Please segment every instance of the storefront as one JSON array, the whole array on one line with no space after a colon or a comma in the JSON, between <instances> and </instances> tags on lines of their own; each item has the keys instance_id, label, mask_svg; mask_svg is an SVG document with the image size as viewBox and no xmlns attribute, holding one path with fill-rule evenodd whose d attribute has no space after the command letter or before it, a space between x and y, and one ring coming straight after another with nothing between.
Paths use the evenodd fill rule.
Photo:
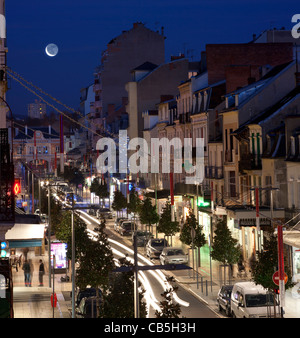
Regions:
<instances>
[{"instance_id":1,"label":"storefront","mask_svg":"<svg viewBox=\"0 0 300 338\"><path fill-rule=\"evenodd\" d=\"M263 246L264 242L264 231L272 229L271 218L271 213L269 209L260 210L259 225L259 230L257 227L256 210L248 210L240 206L233 207L227 208L227 222L228 226L231 231L234 238L236 238L241 246L243 255L245 261L248 261L252 259L256 256L257 251L260 251ZM281 220L284 218L284 210L274 210L272 214L274 221Z\"/></svg>"},{"instance_id":2,"label":"storefront","mask_svg":"<svg viewBox=\"0 0 300 338\"><path fill-rule=\"evenodd\" d=\"M289 247L290 249L290 263L291 267L292 279L294 283L299 283L300 281L300 232L298 231L283 231L283 239L284 245Z\"/></svg>"}]
</instances>

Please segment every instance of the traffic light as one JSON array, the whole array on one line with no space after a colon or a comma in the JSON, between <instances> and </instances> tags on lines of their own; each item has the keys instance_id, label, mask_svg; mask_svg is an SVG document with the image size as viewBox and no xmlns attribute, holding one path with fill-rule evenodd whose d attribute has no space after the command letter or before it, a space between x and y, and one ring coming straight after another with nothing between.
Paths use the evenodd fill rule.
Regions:
<instances>
[{"instance_id":1,"label":"traffic light","mask_svg":"<svg viewBox=\"0 0 300 338\"><path fill-rule=\"evenodd\" d=\"M280 294L280 290L278 289L274 289L274 293L276 294Z\"/></svg>"},{"instance_id":2,"label":"traffic light","mask_svg":"<svg viewBox=\"0 0 300 338\"><path fill-rule=\"evenodd\" d=\"M18 178L17 177L14 181L14 183L13 190L15 195L19 194L21 191L21 180Z\"/></svg>"}]
</instances>

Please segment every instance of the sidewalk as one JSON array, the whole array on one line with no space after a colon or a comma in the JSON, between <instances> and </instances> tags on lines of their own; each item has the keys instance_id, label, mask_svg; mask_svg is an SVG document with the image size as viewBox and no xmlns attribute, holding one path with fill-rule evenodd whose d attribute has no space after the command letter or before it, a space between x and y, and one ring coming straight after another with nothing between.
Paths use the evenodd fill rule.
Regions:
<instances>
[{"instance_id":1,"label":"sidewalk","mask_svg":"<svg viewBox=\"0 0 300 338\"><path fill-rule=\"evenodd\" d=\"M31 287L26 287L24 281L24 273L21 267L18 266L18 272L14 267L12 272L13 276L13 291L14 313L14 318L71 318L71 301L70 292L72 289L71 282L67 283L61 282L60 278L65 275L61 274L55 275L54 284L54 291L57 297L57 306L52 309L51 302L51 296L53 293L53 288L49 286L48 261L48 254L40 256L35 255L34 251L30 250L27 257L29 262L31 263L32 277ZM39 286L39 276L38 278L39 262L42 258L46 271L43 278L44 286Z\"/></svg>"}]
</instances>

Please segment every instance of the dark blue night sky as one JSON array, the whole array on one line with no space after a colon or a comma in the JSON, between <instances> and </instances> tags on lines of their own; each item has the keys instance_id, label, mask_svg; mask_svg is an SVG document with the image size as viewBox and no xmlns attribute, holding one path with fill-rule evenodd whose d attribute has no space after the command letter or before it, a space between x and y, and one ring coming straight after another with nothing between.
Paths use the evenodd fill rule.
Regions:
<instances>
[{"instance_id":1,"label":"dark blue night sky","mask_svg":"<svg viewBox=\"0 0 300 338\"><path fill-rule=\"evenodd\" d=\"M87 86L93 82L93 74L95 67L99 65L101 52L106 49L107 43L113 38L121 34L123 30L130 30L134 22L142 22L151 30L159 30L164 27L166 54L166 61L173 55L177 55L181 52L189 53L194 61L200 59L200 54L208 43L238 43L249 42L254 34L258 35L263 31L272 27L292 29L291 17L300 12L300 1L232 0L154 0L150 1L126 0L80 0L6 0L7 42L8 52L7 65L25 78L74 109L78 109L80 100L80 89ZM34 101L36 97L11 79L7 100L15 115L27 115L27 104ZM51 42L57 44L59 51L58 55L52 58L48 57L44 51L47 44Z\"/></svg>"}]
</instances>

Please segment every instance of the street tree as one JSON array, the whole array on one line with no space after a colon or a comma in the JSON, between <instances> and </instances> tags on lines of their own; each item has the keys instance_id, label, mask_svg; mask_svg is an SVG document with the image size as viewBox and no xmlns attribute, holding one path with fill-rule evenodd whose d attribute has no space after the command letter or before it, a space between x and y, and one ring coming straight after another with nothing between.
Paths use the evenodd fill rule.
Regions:
<instances>
[{"instance_id":1,"label":"street tree","mask_svg":"<svg viewBox=\"0 0 300 338\"><path fill-rule=\"evenodd\" d=\"M139 211L139 216L141 224L148 226L148 231L151 232L151 228L152 224L156 224L159 220L159 216L157 213L155 204L153 207L150 197L146 197L142 202Z\"/></svg>"},{"instance_id":2,"label":"street tree","mask_svg":"<svg viewBox=\"0 0 300 338\"><path fill-rule=\"evenodd\" d=\"M101 178L97 177L93 179L93 180L90 187L90 192L95 194L99 198L101 207L103 207L103 199L108 197L109 195L107 183L103 180L102 179L100 183L100 179Z\"/></svg>"},{"instance_id":3,"label":"street tree","mask_svg":"<svg viewBox=\"0 0 300 338\"><path fill-rule=\"evenodd\" d=\"M120 211L126 208L127 204L126 198L125 197L121 191L117 190L114 193L114 199L112 203L112 208L119 214Z\"/></svg>"},{"instance_id":4,"label":"street tree","mask_svg":"<svg viewBox=\"0 0 300 338\"><path fill-rule=\"evenodd\" d=\"M257 258L252 264L251 275L252 273L252 279L256 284L260 284L266 289L273 293L275 298L274 290L279 288L273 281L273 276L274 272L278 270L278 247L277 236L272 232L267 232L264 238L263 246L263 250L257 253ZM287 283L285 285L285 289L290 289L293 285L291 271L288 267L286 254L284 257L284 270L288 277Z\"/></svg>"},{"instance_id":5,"label":"street tree","mask_svg":"<svg viewBox=\"0 0 300 338\"><path fill-rule=\"evenodd\" d=\"M205 245L206 241L205 236L202 232L203 228L201 225L199 225L193 212L191 209L188 215L187 215L185 223L183 225L180 235L180 240L185 244L191 247L192 249L192 246L200 248L201 247Z\"/></svg>"},{"instance_id":6,"label":"street tree","mask_svg":"<svg viewBox=\"0 0 300 338\"><path fill-rule=\"evenodd\" d=\"M129 197L129 202L127 205L127 212L129 213L133 213L134 215L134 223L135 221L135 217L138 212L139 212L141 204L141 201L137 192L134 187L133 187L130 192Z\"/></svg>"},{"instance_id":7,"label":"street tree","mask_svg":"<svg viewBox=\"0 0 300 338\"><path fill-rule=\"evenodd\" d=\"M75 262L77 262L82 253L86 251L89 245L90 241L87 231L86 223L82 220L76 212L74 214L74 220L75 242ZM62 242L67 244L67 258L71 260L72 258L72 221L71 219L72 215L72 211L63 211L63 215L60 223L58 227L57 225L55 236L56 234L56 239Z\"/></svg>"},{"instance_id":8,"label":"street tree","mask_svg":"<svg viewBox=\"0 0 300 338\"><path fill-rule=\"evenodd\" d=\"M178 318L181 313L181 308L180 304L174 302L174 294L178 289L179 288L175 285L175 281L173 276L169 277L166 277L167 282L171 284L171 287L165 290L161 295L163 298L159 305L160 307L160 311L156 310L155 313L155 317L158 318Z\"/></svg>"},{"instance_id":9,"label":"street tree","mask_svg":"<svg viewBox=\"0 0 300 338\"><path fill-rule=\"evenodd\" d=\"M199 225L193 212L190 210L188 216L187 214L186 220L181 230L180 236L179 238L181 242L187 245L192 249L193 266L194 268L194 252L197 247L198 249L198 254L200 258L200 248L205 245L206 241L205 236L202 232L203 226Z\"/></svg>"},{"instance_id":10,"label":"street tree","mask_svg":"<svg viewBox=\"0 0 300 338\"><path fill-rule=\"evenodd\" d=\"M103 300L103 305L101 308L100 318L134 318L134 291L135 293L134 284L134 271L128 271L126 272L115 272L111 274L110 278L110 282L109 291L106 296ZM146 318L147 312L146 304L143 299L145 290L141 290L139 293L139 312L140 318ZM119 267L131 267L134 265L125 257L119 259Z\"/></svg>"},{"instance_id":11,"label":"street tree","mask_svg":"<svg viewBox=\"0 0 300 338\"><path fill-rule=\"evenodd\" d=\"M57 228L60 226L63 215L62 207L60 203L56 200L52 194L51 192L50 195L50 205L51 225L51 232L56 232ZM41 197L40 195L41 201L41 214L47 214L49 217L48 208L48 189L42 188L41 189Z\"/></svg>"},{"instance_id":12,"label":"street tree","mask_svg":"<svg viewBox=\"0 0 300 338\"><path fill-rule=\"evenodd\" d=\"M178 232L180 231L180 227L178 222L176 220L172 222L171 213L171 206L170 202L166 202L166 203L162 211L157 228L157 231L166 235L164 236L173 236Z\"/></svg>"},{"instance_id":13,"label":"street tree","mask_svg":"<svg viewBox=\"0 0 300 338\"><path fill-rule=\"evenodd\" d=\"M77 189L79 184L83 185L85 181L83 173L77 168L76 167L64 166L64 171L63 176L64 180L68 182L70 185L74 185L76 188L76 195L77 193Z\"/></svg>"},{"instance_id":14,"label":"street tree","mask_svg":"<svg viewBox=\"0 0 300 338\"><path fill-rule=\"evenodd\" d=\"M109 277L112 271L115 267L113 253L108 241L108 236L105 231L105 219L102 218L98 227L95 228L96 235L92 238L91 238L88 246L84 252L82 252L78 260L79 266L76 271L76 283L80 289L84 289L88 286L96 289L97 307L97 318L100 314L100 301L99 288L101 289L103 298L104 300L109 289Z\"/></svg>"},{"instance_id":15,"label":"street tree","mask_svg":"<svg viewBox=\"0 0 300 338\"><path fill-rule=\"evenodd\" d=\"M223 264L224 270L224 277L225 275L225 266L236 264L239 260L241 253L241 249L238 243L238 240L233 238L231 232L228 227L225 219L219 219L216 225L215 234L213 238L212 250L211 255L212 259L218 261ZM225 281L225 276L224 279Z\"/></svg>"}]
</instances>

